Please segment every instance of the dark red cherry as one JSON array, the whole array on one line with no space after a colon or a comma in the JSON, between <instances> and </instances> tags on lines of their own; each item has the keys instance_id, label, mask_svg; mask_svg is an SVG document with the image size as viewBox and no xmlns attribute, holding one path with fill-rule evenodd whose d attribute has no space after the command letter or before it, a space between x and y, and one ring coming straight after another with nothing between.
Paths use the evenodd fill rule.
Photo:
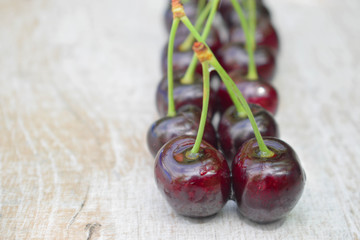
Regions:
<instances>
[{"instance_id":1,"label":"dark red cherry","mask_svg":"<svg viewBox=\"0 0 360 240\"><path fill-rule=\"evenodd\" d=\"M279 41L277 33L270 20L268 19L262 18L262 20L257 23L255 38L257 46L263 46L269 48L275 55L278 51L279 47ZM234 25L230 30L230 42L235 42L245 44L245 36L243 30L240 25Z\"/></svg>"},{"instance_id":2,"label":"dark red cherry","mask_svg":"<svg viewBox=\"0 0 360 240\"><path fill-rule=\"evenodd\" d=\"M171 117L165 117L160 119L153 123L148 131L147 136L147 141L148 147L150 151L154 157L162 146L170 140L175 137L186 135L187 136L196 136L198 131L201 114L201 110L197 107L191 105L187 105L182 109L175 116ZM202 139L210 143L213 147L217 148L217 139L216 132L211 122L209 120L205 126L204 134Z\"/></svg>"},{"instance_id":3,"label":"dark red cherry","mask_svg":"<svg viewBox=\"0 0 360 240\"><path fill-rule=\"evenodd\" d=\"M234 71L229 74L232 79L235 83L247 101L247 102L259 105L261 106L273 114L275 114L277 110L278 104L278 96L277 92L273 86L269 83L259 80L254 81L248 80L242 76L241 71L237 70L239 71ZM217 94L218 104L218 110L223 113L227 108L233 105L233 103L225 87L224 83L221 83L218 90Z\"/></svg>"},{"instance_id":4,"label":"dark red cherry","mask_svg":"<svg viewBox=\"0 0 360 240\"><path fill-rule=\"evenodd\" d=\"M185 72L187 69L192 59L193 55L193 51L192 50L181 52L183 51L179 51L175 50L173 54L173 70L177 72ZM167 69L168 63L167 55L168 45L166 45L163 49L162 53L161 54L161 69L164 74L167 73ZM201 65L198 61L197 65L196 70L197 73L201 74L202 70Z\"/></svg>"},{"instance_id":5,"label":"dark red cherry","mask_svg":"<svg viewBox=\"0 0 360 240\"><path fill-rule=\"evenodd\" d=\"M179 51L179 45L187 38L188 34L177 34L175 40L174 46L173 61L173 70L178 71L185 72L187 69L192 59L194 53L191 48L186 51ZM219 32L216 28L212 28L206 41L209 46L214 52L218 50L222 45ZM167 57L168 45L166 44L163 49L161 56L161 68L163 73L167 73L167 64L168 60ZM201 75L202 71L201 64L198 62L196 71Z\"/></svg>"},{"instance_id":6,"label":"dark red cherry","mask_svg":"<svg viewBox=\"0 0 360 240\"><path fill-rule=\"evenodd\" d=\"M229 199L231 190L230 170L226 161L223 155L209 144L205 142L201 142L200 150L194 158L189 154L195 142L195 138L191 137L183 136L171 140L160 149L155 159L155 177L158 188L169 204L178 214L191 217L206 217L218 213Z\"/></svg>"},{"instance_id":7,"label":"dark red cherry","mask_svg":"<svg viewBox=\"0 0 360 240\"><path fill-rule=\"evenodd\" d=\"M193 84L185 84L181 83L181 79L184 75L180 73L174 73L174 96L175 106L176 110L186 105L194 105L202 109L203 95L203 87L201 75L195 74ZM168 108L168 84L167 77L164 77L159 84L157 88L156 97L156 101L157 109L161 117L162 116L166 116ZM215 98L216 100L215 92L210 88L210 95L208 112L208 116L210 119L213 115L215 108Z\"/></svg>"},{"instance_id":8,"label":"dark red cherry","mask_svg":"<svg viewBox=\"0 0 360 240\"><path fill-rule=\"evenodd\" d=\"M272 157L260 157L258 144L254 138L245 143L234 159L232 167L233 190L240 213L244 216L253 221L262 223L271 222L282 218L288 214L295 206L302 194L304 187L306 178L297 156L293 149L286 143L279 139L265 136L264 140L267 147L276 154Z\"/></svg>"},{"instance_id":9,"label":"dark red cherry","mask_svg":"<svg viewBox=\"0 0 360 240\"><path fill-rule=\"evenodd\" d=\"M218 129L219 138L221 147L228 162L232 162L235 155L238 151L244 142L250 139L255 137L251 124L245 112L239 114L235 107L236 106L230 106L221 117L219 124ZM271 113L270 113L263 108L259 106L254 104L250 104L250 108L253 114L258 127L260 132L262 136L269 136L278 137L278 127L276 122Z\"/></svg>"},{"instance_id":10,"label":"dark red cherry","mask_svg":"<svg viewBox=\"0 0 360 240\"><path fill-rule=\"evenodd\" d=\"M246 75L248 70L248 61L249 61L247 52L245 49L243 44L237 43L229 43L220 48L217 52L216 55L220 63L224 68L228 72L235 70L241 70L244 76ZM270 49L260 46L256 48L254 54L255 62L257 70L259 77L265 81L271 81L273 75L275 70L275 64L276 64L274 55Z\"/></svg>"}]
</instances>

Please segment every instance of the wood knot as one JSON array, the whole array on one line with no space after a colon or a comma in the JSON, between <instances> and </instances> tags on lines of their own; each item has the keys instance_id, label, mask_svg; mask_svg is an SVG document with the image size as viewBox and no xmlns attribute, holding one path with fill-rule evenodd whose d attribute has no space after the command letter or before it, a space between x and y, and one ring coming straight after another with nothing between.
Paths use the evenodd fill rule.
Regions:
<instances>
[{"instance_id":1,"label":"wood knot","mask_svg":"<svg viewBox=\"0 0 360 240\"><path fill-rule=\"evenodd\" d=\"M93 223L88 223L85 227L85 231L89 231L88 232L87 240L91 240L93 236L97 234L99 229L101 226L102 225L96 222Z\"/></svg>"}]
</instances>

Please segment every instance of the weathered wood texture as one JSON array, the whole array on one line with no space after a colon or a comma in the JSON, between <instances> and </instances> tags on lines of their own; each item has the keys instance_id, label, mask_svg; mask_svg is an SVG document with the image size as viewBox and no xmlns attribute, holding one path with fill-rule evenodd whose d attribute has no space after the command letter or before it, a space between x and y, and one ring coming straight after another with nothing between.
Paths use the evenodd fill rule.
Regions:
<instances>
[{"instance_id":1,"label":"weathered wood texture","mask_svg":"<svg viewBox=\"0 0 360 240\"><path fill-rule=\"evenodd\" d=\"M360 160L360 130L359 126L360 116L360 49L359 44L360 2L352 0L277 0L267 1L281 37L281 50L274 84L278 89L281 99L280 109L276 117L281 128L282 138L290 143L298 152L307 174L306 189L298 205L285 220L267 225L256 225L244 219L237 213L235 204L231 202L214 218L197 220L180 217L173 213L156 188L153 177L153 160L146 147L145 136L148 127L157 117L154 102L155 87L161 76L159 64L161 51L166 38L162 16L167 1L82 0L0 0L0 239L360 239Z\"/></svg>"}]
</instances>

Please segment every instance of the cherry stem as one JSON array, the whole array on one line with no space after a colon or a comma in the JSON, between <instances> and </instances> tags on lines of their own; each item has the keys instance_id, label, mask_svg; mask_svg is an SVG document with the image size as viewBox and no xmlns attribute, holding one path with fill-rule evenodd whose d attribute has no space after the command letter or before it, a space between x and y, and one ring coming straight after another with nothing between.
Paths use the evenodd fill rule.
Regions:
<instances>
[{"instance_id":1,"label":"cherry stem","mask_svg":"<svg viewBox=\"0 0 360 240\"><path fill-rule=\"evenodd\" d=\"M211 2L209 2L203 10L197 19L195 24L195 28L199 31L200 31L211 9ZM190 32L189 35L187 37L179 47L179 50L182 51L186 51L190 49L191 49L194 39L193 35Z\"/></svg>"},{"instance_id":2,"label":"cherry stem","mask_svg":"<svg viewBox=\"0 0 360 240\"><path fill-rule=\"evenodd\" d=\"M242 9L242 8L237 0L231 0L233 7L237 14L239 18L240 23L244 33L245 37L245 44L246 46L250 44L251 39L249 38L250 36L249 32L248 23L243 10Z\"/></svg>"},{"instance_id":3,"label":"cherry stem","mask_svg":"<svg viewBox=\"0 0 360 240\"><path fill-rule=\"evenodd\" d=\"M212 7L210 13L203 31L202 36L201 34L202 39L207 39L208 36L210 32L214 17L215 17L216 12L218 4L220 0L213 0L212 3ZM184 84L189 84L193 83L194 79L194 74L196 69L197 63L197 59L195 53L192 58L191 62L182 80L180 81ZM190 22L191 26L193 26L189 19L188 19L186 15L185 16L181 18L181 20L185 17Z\"/></svg>"},{"instance_id":4,"label":"cherry stem","mask_svg":"<svg viewBox=\"0 0 360 240\"><path fill-rule=\"evenodd\" d=\"M250 42L252 46L253 49L257 48L256 47L256 43L255 39L256 31L257 18L256 9L257 8L256 4L256 0L248 0L249 17L249 21L250 37Z\"/></svg>"},{"instance_id":5,"label":"cherry stem","mask_svg":"<svg viewBox=\"0 0 360 240\"><path fill-rule=\"evenodd\" d=\"M248 70L247 79L252 80L256 80L258 79L258 75L254 56L255 44L256 19L256 4L255 7L255 14L252 8L254 6L250 7L250 6L254 4L250 3L256 1L250 0L252 2L248 2L249 10L249 23L246 19L244 12L242 8L237 0L231 0L231 2L239 18L239 20L245 36L245 47L248 54L249 58Z\"/></svg>"},{"instance_id":6,"label":"cherry stem","mask_svg":"<svg viewBox=\"0 0 360 240\"><path fill-rule=\"evenodd\" d=\"M249 57L248 73L247 78L250 80L258 80L258 75L255 61L254 54L256 47L256 41L255 37L256 31L256 0L248 0L249 14L249 33L248 31L249 37L249 44L247 44L247 50Z\"/></svg>"},{"instance_id":7,"label":"cherry stem","mask_svg":"<svg viewBox=\"0 0 360 240\"><path fill-rule=\"evenodd\" d=\"M199 17L206 3L206 0L199 0L198 2L197 17Z\"/></svg>"},{"instance_id":8,"label":"cherry stem","mask_svg":"<svg viewBox=\"0 0 360 240\"><path fill-rule=\"evenodd\" d=\"M261 135L249 106L246 101L241 92L233 81L220 64L214 55L209 62L216 70L219 74L225 85L227 85L231 87L229 94L233 93L237 96L233 99L235 106L240 103L244 109L249 119L251 124L257 141L260 149L260 153L262 157L270 157L274 155L274 153L268 149ZM210 53L213 54L207 44L196 30L186 15L180 18L182 22L183 22L194 36L196 40L204 44Z\"/></svg>"},{"instance_id":9,"label":"cherry stem","mask_svg":"<svg viewBox=\"0 0 360 240\"><path fill-rule=\"evenodd\" d=\"M222 80L231 86L232 90L235 94L236 98L236 102L240 102L242 105L249 119L251 124L257 141L260 149L260 153L262 157L270 157L274 155L274 153L268 149L268 148L264 142L257 125L254 117L248 104L243 96L241 92L233 81L230 77L215 58L213 58L210 62L211 64L216 70L219 74Z\"/></svg>"},{"instance_id":10,"label":"cherry stem","mask_svg":"<svg viewBox=\"0 0 360 240\"><path fill-rule=\"evenodd\" d=\"M203 81L203 102L201 115L200 122L197 135L194 146L193 147L191 151L191 154L195 154L199 152L200 146L203 136L206 123L207 119L208 108L210 95L210 79L209 66L208 62L204 62L202 63Z\"/></svg>"},{"instance_id":11,"label":"cherry stem","mask_svg":"<svg viewBox=\"0 0 360 240\"><path fill-rule=\"evenodd\" d=\"M240 116L241 115L243 114L245 110L244 109L239 101L236 101L236 97L232 90L231 89L230 85L226 82L224 82L224 83L231 98L237 110L237 112ZM192 31L194 32L191 32L197 40L198 41L202 42L208 49L210 49L206 43L205 41L201 41L198 39L203 39L197 31L196 32ZM190 29L189 27L193 25L191 24L190 20L186 17L188 16L185 16L181 18L182 22ZM195 57L197 63L197 59L195 55Z\"/></svg>"},{"instance_id":12,"label":"cherry stem","mask_svg":"<svg viewBox=\"0 0 360 240\"><path fill-rule=\"evenodd\" d=\"M178 18L174 18L173 20L169 38L168 49L168 57L167 55L168 61L167 69L168 77L167 75L168 81L168 112L167 116L172 117L176 115L176 114L173 91L174 91L173 80L173 55L175 38L176 32L180 21Z\"/></svg>"}]
</instances>

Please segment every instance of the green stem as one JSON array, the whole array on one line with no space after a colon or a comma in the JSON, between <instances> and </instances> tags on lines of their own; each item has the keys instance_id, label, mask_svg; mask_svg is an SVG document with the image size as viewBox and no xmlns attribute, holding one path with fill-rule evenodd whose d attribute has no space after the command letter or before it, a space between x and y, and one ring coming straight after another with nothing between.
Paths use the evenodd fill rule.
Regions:
<instances>
[{"instance_id":1,"label":"green stem","mask_svg":"<svg viewBox=\"0 0 360 240\"><path fill-rule=\"evenodd\" d=\"M213 21L214 18L217 10L217 6L218 6L220 0L212 0L212 7L208 18L202 34L201 37L203 39L207 39L208 36L210 32ZM189 84L193 83L194 79L194 74L196 69L197 61L197 60L195 53L192 58L191 62L182 80L180 81L184 84ZM191 25L194 28L187 16L185 16L181 18L181 20L186 19ZM194 30L199 34L197 30L195 28ZM195 35L192 33L191 31L192 35ZM184 22L183 23L186 25Z\"/></svg>"},{"instance_id":2,"label":"green stem","mask_svg":"<svg viewBox=\"0 0 360 240\"><path fill-rule=\"evenodd\" d=\"M196 69L197 65L197 61L198 61L195 55L193 55L192 59L189 66L186 71L185 75L184 76L181 80L181 83L184 84L192 84L194 81L194 76Z\"/></svg>"},{"instance_id":3,"label":"green stem","mask_svg":"<svg viewBox=\"0 0 360 240\"><path fill-rule=\"evenodd\" d=\"M171 117L176 115L175 105L174 101L173 90L174 90L173 83L173 58L174 44L176 32L179 24L180 20L176 18L173 21L170 33L169 41L168 46L168 63L167 67L168 75L168 112L167 116Z\"/></svg>"},{"instance_id":4,"label":"green stem","mask_svg":"<svg viewBox=\"0 0 360 240\"><path fill-rule=\"evenodd\" d=\"M212 0L211 10L205 26L203 31L202 36L206 40L210 32L213 21L214 18L217 10L217 6L218 6L220 0Z\"/></svg>"},{"instance_id":5,"label":"green stem","mask_svg":"<svg viewBox=\"0 0 360 240\"><path fill-rule=\"evenodd\" d=\"M194 28L189 20L186 15L185 17L182 17L181 20L188 28L193 35L197 40L197 41L201 42L211 51L207 44L206 43L203 39L204 39ZM244 111L244 110L241 104L237 100L236 102L236 97L231 89L230 85L226 82L224 82L224 83L231 98L237 110L238 114L242 114ZM189 70L190 69L189 67L187 72L186 72L185 76L182 80L182 84L186 78L186 80L189 79L185 77L190 76L193 76L193 73L190 75ZM195 60L197 63L197 59L195 55Z\"/></svg>"},{"instance_id":6,"label":"green stem","mask_svg":"<svg viewBox=\"0 0 360 240\"><path fill-rule=\"evenodd\" d=\"M258 128L256 122L252 113L245 99L235 84L214 56L213 56L209 63L214 67L221 77L225 85L228 85L232 89L228 93L232 92L236 95L234 103L236 107L236 102L240 102L247 114L251 124L257 141L259 146L262 157L270 157L275 154L267 148L266 144L265 144ZM211 53L210 49L206 43L200 35L196 30L188 18L185 16L180 19L185 24L196 39L198 41L204 44Z\"/></svg>"},{"instance_id":7,"label":"green stem","mask_svg":"<svg viewBox=\"0 0 360 240\"><path fill-rule=\"evenodd\" d=\"M249 12L249 29L248 33L249 43L246 48L249 56L248 73L247 78L250 80L258 80L258 75L254 56L254 52L256 48L256 40L255 36L256 32L256 0L248 0Z\"/></svg>"},{"instance_id":8,"label":"green stem","mask_svg":"<svg viewBox=\"0 0 360 240\"><path fill-rule=\"evenodd\" d=\"M257 47L255 45L256 23L256 0L248 0L248 5L249 23L249 27L251 35L250 36L250 41L252 45L253 48Z\"/></svg>"},{"instance_id":9,"label":"green stem","mask_svg":"<svg viewBox=\"0 0 360 240\"><path fill-rule=\"evenodd\" d=\"M210 1L203 10L197 19L195 25L195 27L199 32L202 28L203 24L208 16L212 5ZM190 50L194 41L194 38L190 32L189 34L182 44L179 46L179 50L181 51L185 51Z\"/></svg>"},{"instance_id":10,"label":"green stem","mask_svg":"<svg viewBox=\"0 0 360 240\"><path fill-rule=\"evenodd\" d=\"M183 23L189 30L193 36L194 36L196 40L202 43L208 48L209 48L205 41L204 41L202 37L199 33L195 28L191 22L186 15L180 18L180 19Z\"/></svg>"},{"instance_id":11,"label":"green stem","mask_svg":"<svg viewBox=\"0 0 360 240\"><path fill-rule=\"evenodd\" d=\"M244 33L245 37L245 44L246 46L250 44L251 39L249 38L250 36L249 32L248 23L243 10L238 1L239 0L231 0L233 7L237 14L239 18L240 23Z\"/></svg>"},{"instance_id":12,"label":"green stem","mask_svg":"<svg viewBox=\"0 0 360 240\"><path fill-rule=\"evenodd\" d=\"M197 17L199 17L206 3L206 0L199 0L198 2Z\"/></svg>"},{"instance_id":13,"label":"green stem","mask_svg":"<svg viewBox=\"0 0 360 240\"><path fill-rule=\"evenodd\" d=\"M203 136L206 123L207 119L208 108L210 95L210 80L209 65L207 61L206 61L202 63L203 79L203 102L201 115L199 127L195 143L191 151L191 154L197 154L199 151Z\"/></svg>"},{"instance_id":14,"label":"green stem","mask_svg":"<svg viewBox=\"0 0 360 240\"><path fill-rule=\"evenodd\" d=\"M241 103L242 102L237 101L237 98L233 90L232 91L232 87L228 81L223 81L232 101L233 102L239 116L243 116L244 112L246 112ZM226 77L223 72L219 72L217 69L217 71L219 74L221 79L225 79Z\"/></svg>"},{"instance_id":15,"label":"green stem","mask_svg":"<svg viewBox=\"0 0 360 240\"><path fill-rule=\"evenodd\" d=\"M249 119L251 124L257 141L260 149L261 155L263 157L270 157L274 155L274 153L270 150L268 148L264 142L257 125L255 119L247 102L243 96L241 92L233 81L220 64L216 59L217 58L213 58L209 61L219 74L224 82L228 82L226 83L231 86L232 91L234 92L236 97L236 101L234 102L240 102L244 109Z\"/></svg>"}]
</instances>

